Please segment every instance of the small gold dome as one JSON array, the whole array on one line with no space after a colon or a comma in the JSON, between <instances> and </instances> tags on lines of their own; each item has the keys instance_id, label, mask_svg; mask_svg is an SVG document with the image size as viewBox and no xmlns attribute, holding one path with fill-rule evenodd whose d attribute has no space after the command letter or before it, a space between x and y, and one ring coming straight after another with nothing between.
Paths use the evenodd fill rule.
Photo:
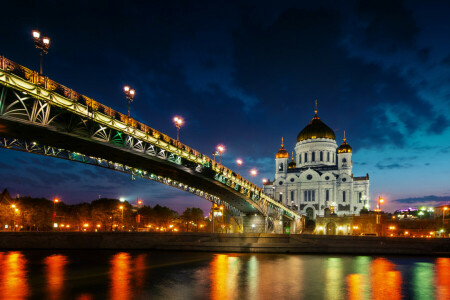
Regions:
<instances>
[{"instance_id":1,"label":"small gold dome","mask_svg":"<svg viewBox=\"0 0 450 300\"><path fill-rule=\"evenodd\" d=\"M276 159L283 158L289 158L289 154L288 153L284 148L283 141L283 137L282 139L281 147L280 149L276 154Z\"/></svg>"},{"instance_id":2,"label":"small gold dome","mask_svg":"<svg viewBox=\"0 0 450 300\"><path fill-rule=\"evenodd\" d=\"M296 162L294 161L294 157L292 152L292 160L289 162L288 167L289 169L296 168Z\"/></svg>"},{"instance_id":3,"label":"small gold dome","mask_svg":"<svg viewBox=\"0 0 450 300\"><path fill-rule=\"evenodd\" d=\"M352 147L346 142L345 131L344 132L344 136L343 143L340 145L338 149L337 148L338 153L352 153Z\"/></svg>"}]
</instances>

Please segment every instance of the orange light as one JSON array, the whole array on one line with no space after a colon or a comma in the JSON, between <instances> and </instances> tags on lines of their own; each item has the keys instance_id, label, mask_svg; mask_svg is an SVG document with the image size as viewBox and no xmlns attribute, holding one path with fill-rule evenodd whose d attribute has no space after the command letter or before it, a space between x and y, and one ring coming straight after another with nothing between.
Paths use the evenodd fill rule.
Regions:
<instances>
[{"instance_id":1,"label":"orange light","mask_svg":"<svg viewBox=\"0 0 450 300\"><path fill-rule=\"evenodd\" d=\"M127 92L131 89L130 88L129 86L124 86L124 91Z\"/></svg>"},{"instance_id":2,"label":"orange light","mask_svg":"<svg viewBox=\"0 0 450 300\"><path fill-rule=\"evenodd\" d=\"M244 162L240 159L237 159L236 162L240 167L243 163Z\"/></svg>"},{"instance_id":3,"label":"orange light","mask_svg":"<svg viewBox=\"0 0 450 300\"><path fill-rule=\"evenodd\" d=\"M96 225L98 229L99 228L102 226L99 224Z\"/></svg>"},{"instance_id":4,"label":"orange light","mask_svg":"<svg viewBox=\"0 0 450 300\"><path fill-rule=\"evenodd\" d=\"M382 198L380 198L379 202L382 203L384 203L384 199Z\"/></svg>"},{"instance_id":5,"label":"orange light","mask_svg":"<svg viewBox=\"0 0 450 300\"><path fill-rule=\"evenodd\" d=\"M442 209L447 210L448 210L448 207L445 207Z\"/></svg>"},{"instance_id":6,"label":"orange light","mask_svg":"<svg viewBox=\"0 0 450 300\"><path fill-rule=\"evenodd\" d=\"M58 203L59 201L59 199L58 198L54 198L54 203Z\"/></svg>"},{"instance_id":7,"label":"orange light","mask_svg":"<svg viewBox=\"0 0 450 300\"><path fill-rule=\"evenodd\" d=\"M220 153L223 153L225 151L225 147L223 145L219 145L218 144L217 149Z\"/></svg>"},{"instance_id":8,"label":"orange light","mask_svg":"<svg viewBox=\"0 0 450 300\"><path fill-rule=\"evenodd\" d=\"M87 224L82 225L85 227L89 227L89 224L85 223Z\"/></svg>"},{"instance_id":9,"label":"orange light","mask_svg":"<svg viewBox=\"0 0 450 300\"><path fill-rule=\"evenodd\" d=\"M120 206L119 209L123 210L123 206Z\"/></svg>"},{"instance_id":10,"label":"orange light","mask_svg":"<svg viewBox=\"0 0 450 300\"><path fill-rule=\"evenodd\" d=\"M249 172L254 176L257 174L257 173L256 169L253 169Z\"/></svg>"},{"instance_id":11,"label":"orange light","mask_svg":"<svg viewBox=\"0 0 450 300\"><path fill-rule=\"evenodd\" d=\"M44 37L43 39L43 43L48 45L49 43L50 45L50 39L48 37Z\"/></svg>"},{"instance_id":12,"label":"orange light","mask_svg":"<svg viewBox=\"0 0 450 300\"><path fill-rule=\"evenodd\" d=\"M14 203L12 206L11 204L11 208L15 208L16 207Z\"/></svg>"},{"instance_id":13,"label":"orange light","mask_svg":"<svg viewBox=\"0 0 450 300\"><path fill-rule=\"evenodd\" d=\"M142 200L138 200L137 204L138 202L138 205L140 205L144 202Z\"/></svg>"}]
</instances>

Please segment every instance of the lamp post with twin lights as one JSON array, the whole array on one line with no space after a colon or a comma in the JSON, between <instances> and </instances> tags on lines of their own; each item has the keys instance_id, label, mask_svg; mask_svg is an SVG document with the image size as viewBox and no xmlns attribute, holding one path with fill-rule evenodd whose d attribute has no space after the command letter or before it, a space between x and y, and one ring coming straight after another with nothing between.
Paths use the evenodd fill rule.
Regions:
<instances>
[{"instance_id":1,"label":"lamp post with twin lights","mask_svg":"<svg viewBox=\"0 0 450 300\"><path fill-rule=\"evenodd\" d=\"M125 87L124 85L124 90L126 97L128 101L128 118L130 118L130 114L131 104L135 95L135 90L131 88L127 85Z\"/></svg>"},{"instance_id":2,"label":"lamp post with twin lights","mask_svg":"<svg viewBox=\"0 0 450 300\"><path fill-rule=\"evenodd\" d=\"M43 73L43 54L47 54L50 44L50 38L46 37L41 37L41 33L37 30L33 30L32 32L33 40L34 38L35 47L40 50L40 75L44 74Z\"/></svg>"},{"instance_id":3,"label":"lamp post with twin lights","mask_svg":"<svg viewBox=\"0 0 450 300\"><path fill-rule=\"evenodd\" d=\"M177 143L178 145L176 146L179 146L179 133L180 129L184 122L183 118L178 116L175 116L173 119L173 121L177 129Z\"/></svg>"}]
</instances>

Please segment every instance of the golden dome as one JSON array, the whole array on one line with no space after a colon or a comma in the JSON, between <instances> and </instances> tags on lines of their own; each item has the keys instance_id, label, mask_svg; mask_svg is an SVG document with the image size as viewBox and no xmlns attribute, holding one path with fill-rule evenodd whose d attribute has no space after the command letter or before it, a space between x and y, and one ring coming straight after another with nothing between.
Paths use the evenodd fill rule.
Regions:
<instances>
[{"instance_id":1,"label":"golden dome","mask_svg":"<svg viewBox=\"0 0 450 300\"><path fill-rule=\"evenodd\" d=\"M294 157L292 152L292 160L289 162L288 167L289 169L296 168L296 162L294 161Z\"/></svg>"},{"instance_id":2,"label":"golden dome","mask_svg":"<svg viewBox=\"0 0 450 300\"><path fill-rule=\"evenodd\" d=\"M298 134L297 138L297 142L303 141L304 140L320 138L326 138L335 140L336 139L334 131L321 121L317 114L317 101L316 104L315 114L313 118L307 126Z\"/></svg>"},{"instance_id":3,"label":"golden dome","mask_svg":"<svg viewBox=\"0 0 450 300\"><path fill-rule=\"evenodd\" d=\"M352 148L346 141L345 132L344 130L344 134L343 143L339 146L338 150L337 148L338 153L352 153Z\"/></svg>"},{"instance_id":4,"label":"golden dome","mask_svg":"<svg viewBox=\"0 0 450 300\"><path fill-rule=\"evenodd\" d=\"M276 154L276 159L283 158L289 158L289 154L288 153L284 148L283 141L283 137L282 139L281 147L280 149Z\"/></svg>"}]
</instances>

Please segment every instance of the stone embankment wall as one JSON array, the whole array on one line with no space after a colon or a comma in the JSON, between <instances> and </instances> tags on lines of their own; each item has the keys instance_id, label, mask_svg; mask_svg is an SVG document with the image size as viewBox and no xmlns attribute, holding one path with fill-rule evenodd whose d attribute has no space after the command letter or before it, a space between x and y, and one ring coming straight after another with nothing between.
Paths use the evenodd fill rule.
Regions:
<instances>
[{"instance_id":1,"label":"stone embankment wall","mask_svg":"<svg viewBox=\"0 0 450 300\"><path fill-rule=\"evenodd\" d=\"M0 232L0 250L45 249L76 249L159 250L203 251L222 252L299 253L336 254L401 255L417 255L450 256L450 239L395 238L348 236L289 235L275 234L222 234L200 233L134 233L126 232L120 233L55 232Z\"/></svg>"}]
</instances>

